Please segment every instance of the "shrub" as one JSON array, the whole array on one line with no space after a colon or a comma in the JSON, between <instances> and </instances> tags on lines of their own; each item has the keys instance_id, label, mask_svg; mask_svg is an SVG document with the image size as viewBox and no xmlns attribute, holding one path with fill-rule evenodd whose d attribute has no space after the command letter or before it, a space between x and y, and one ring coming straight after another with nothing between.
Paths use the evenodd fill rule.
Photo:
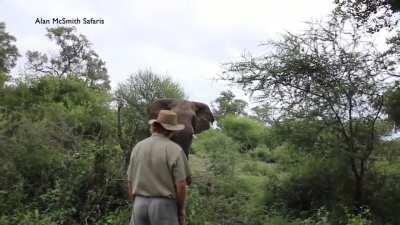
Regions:
<instances>
[{"instance_id":1,"label":"shrub","mask_svg":"<svg viewBox=\"0 0 400 225\"><path fill-rule=\"evenodd\" d=\"M278 155L277 160L281 164L275 174L271 173L267 174L268 176L266 188L266 206L269 208L277 208L286 212L290 215L297 216L305 216L309 215L314 211L326 205L330 209L336 205L340 199L338 193L341 193L347 182L342 173L346 173L346 168L338 159L332 158L327 159L317 157L313 155L298 152L293 148L281 146L281 149L275 149L273 153Z\"/></svg>"},{"instance_id":2,"label":"shrub","mask_svg":"<svg viewBox=\"0 0 400 225\"><path fill-rule=\"evenodd\" d=\"M267 129L264 125L257 121L246 117L228 115L220 120L220 125L222 130L226 135L230 137L238 143L240 144L240 148L241 152L246 152L254 148L263 143L264 139Z\"/></svg>"},{"instance_id":3,"label":"shrub","mask_svg":"<svg viewBox=\"0 0 400 225\"><path fill-rule=\"evenodd\" d=\"M225 179L221 177L213 183L213 190L210 192L202 192L203 186L200 184L192 186L189 192L187 217L188 217L188 225L202 225L206 224L211 225L225 224L234 225L244 224L261 225L264 217L262 207L255 207L254 204L249 204L250 194L243 189L240 180L233 178L229 178Z\"/></svg>"},{"instance_id":4,"label":"shrub","mask_svg":"<svg viewBox=\"0 0 400 225\"><path fill-rule=\"evenodd\" d=\"M276 162L274 158L271 150L265 145L260 145L256 147L250 154L253 158L267 163L272 163Z\"/></svg>"},{"instance_id":5,"label":"shrub","mask_svg":"<svg viewBox=\"0 0 400 225\"><path fill-rule=\"evenodd\" d=\"M104 216L95 223L97 225L114 225L129 224L132 212L132 207L125 206L125 207L121 209L117 209L116 211L112 211Z\"/></svg>"},{"instance_id":6,"label":"shrub","mask_svg":"<svg viewBox=\"0 0 400 225\"><path fill-rule=\"evenodd\" d=\"M246 160L241 168L241 169L240 173L243 174L254 176L265 176L269 174L272 169L272 165L266 163L261 161L249 160L247 162Z\"/></svg>"},{"instance_id":7,"label":"shrub","mask_svg":"<svg viewBox=\"0 0 400 225\"><path fill-rule=\"evenodd\" d=\"M0 216L0 225L12 225L16 224L33 225L55 225L59 224L52 220L52 218L44 214L42 214L36 209L32 210L20 211L16 213L16 216Z\"/></svg>"},{"instance_id":8,"label":"shrub","mask_svg":"<svg viewBox=\"0 0 400 225\"><path fill-rule=\"evenodd\" d=\"M382 221L393 224L400 224L400 217L398 212L400 211L400 164L399 162L391 162L386 160L382 161L382 160L374 163L373 168L374 173L372 179L375 182L370 182L368 196L370 199L370 204L371 212L381 219Z\"/></svg>"},{"instance_id":9,"label":"shrub","mask_svg":"<svg viewBox=\"0 0 400 225\"><path fill-rule=\"evenodd\" d=\"M239 145L235 143L232 139L220 131L218 130L209 130L199 135L198 139L194 141L193 146L196 152L198 152L204 156L207 160L207 168L212 171L214 175L219 176L232 176L234 172L235 167L238 156Z\"/></svg>"}]
</instances>

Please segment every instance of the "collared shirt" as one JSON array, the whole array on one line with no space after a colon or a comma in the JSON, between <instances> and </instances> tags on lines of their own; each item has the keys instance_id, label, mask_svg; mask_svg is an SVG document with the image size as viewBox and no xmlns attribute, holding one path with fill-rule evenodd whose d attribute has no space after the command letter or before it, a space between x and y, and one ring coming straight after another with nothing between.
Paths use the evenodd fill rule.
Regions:
<instances>
[{"instance_id":1,"label":"collared shirt","mask_svg":"<svg viewBox=\"0 0 400 225\"><path fill-rule=\"evenodd\" d=\"M154 133L153 135L138 143L133 149L131 154L129 166L127 172L128 178L128 182L131 182L134 195L153 197L164 197L176 199L175 183L186 179L191 175L186 156L180 146L173 142L168 138L161 134Z\"/></svg>"}]
</instances>

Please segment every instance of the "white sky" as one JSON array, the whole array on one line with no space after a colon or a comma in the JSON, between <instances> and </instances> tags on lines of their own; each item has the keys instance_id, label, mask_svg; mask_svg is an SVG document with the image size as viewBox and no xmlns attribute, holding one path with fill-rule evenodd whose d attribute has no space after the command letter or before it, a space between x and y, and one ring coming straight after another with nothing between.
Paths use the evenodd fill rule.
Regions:
<instances>
[{"instance_id":1,"label":"white sky","mask_svg":"<svg viewBox=\"0 0 400 225\"><path fill-rule=\"evenodd\" d=\"M222 90L232 89L238 97L246 99L238 89L233 89L222 82L213 80L221 73L221 64L239 59L244 51L254 52L261 49L257 48L261 42L278 37L280 33L287 31L295 32L305 27L304 22L314 19L320 19L330 13L333 7L333 0L145 0L121 0L117 1L101 0L97 1L83 0L0 0L0 21L5 21L7 31L17 38L17 46L24 57L27 50L38 50L50 54L53 45L45 36L45 29L48 25L35 24L36 18L51 19L55 17L104 19L106 24L88 25L77 25L78 32L84 34L93 43L93 48L106 63L113 89L119 83L125 81L129 75L141 69L151 68L156 73L169 75L183 86L190 99L210 104ZM20 59L15 73L22 70L24 60Z\"/></svg>"}]
</instances>

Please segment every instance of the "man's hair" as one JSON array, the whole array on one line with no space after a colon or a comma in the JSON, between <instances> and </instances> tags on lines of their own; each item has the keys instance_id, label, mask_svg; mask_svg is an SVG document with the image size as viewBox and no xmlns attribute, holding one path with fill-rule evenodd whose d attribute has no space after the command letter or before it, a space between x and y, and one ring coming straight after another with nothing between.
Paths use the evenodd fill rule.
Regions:
<instances>
[{"instance_id":1,"label":"man's hair","mask_svg":"<svg viewBox=\"0 0 400 225\"><path fill-rule=\"evenodd\" d=\"M160 123L156 122L154 122L153 124L152 122L151 129L151 133L157 132L155 133L160 133L168 137L173 131L168 130L163 127Z\"/></svg>"}]
</instances>

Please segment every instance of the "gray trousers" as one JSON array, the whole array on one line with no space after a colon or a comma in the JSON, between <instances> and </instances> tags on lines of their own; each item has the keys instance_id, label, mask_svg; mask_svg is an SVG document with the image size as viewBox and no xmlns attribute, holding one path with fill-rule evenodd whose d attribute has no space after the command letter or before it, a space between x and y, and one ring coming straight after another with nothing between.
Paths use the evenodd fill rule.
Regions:
<instances>
[{"instance_id":1,"label":"gray trousers","mask_svg":"<svg viewBox=\"0 0 400 225\"><path fill-rule=\"evenodd\" d=\"M176 201L172 199L136 196L134 201L132 217L131 218L130 225L179 225L177 213L177 208Z\"/></svg>"}]
</instances>

